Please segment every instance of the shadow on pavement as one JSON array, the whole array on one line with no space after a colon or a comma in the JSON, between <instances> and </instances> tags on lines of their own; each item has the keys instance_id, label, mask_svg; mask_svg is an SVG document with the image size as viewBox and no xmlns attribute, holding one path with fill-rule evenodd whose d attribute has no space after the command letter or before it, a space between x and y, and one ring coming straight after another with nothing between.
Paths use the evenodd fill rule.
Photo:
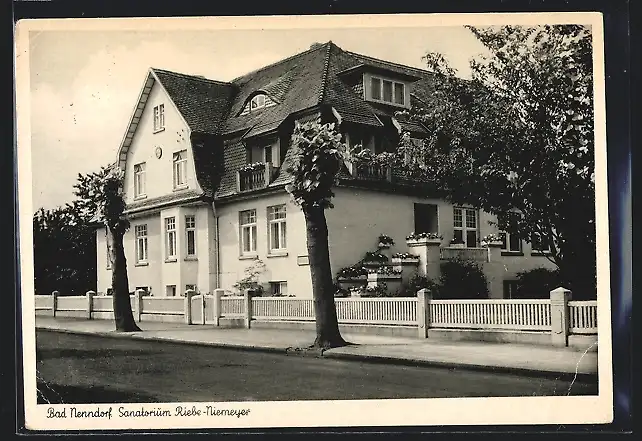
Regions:
<instances>
[{"instance_id":1,"label":"shadow on pavement","mask_svg":"<svg viewBox=\"0 0 642 441\"><path fill-rule=\"evenodd\" d=\"M134 349L116 349L112 348L106 349L91 349L69 348L37 348L36 353L36 357L37 361L60 358L88 359L107 358L111 358L119 356L125 357L140 356L150 356L158 353L158 351L154 351Z\"/></svg>"},{"instance_id":2,"label":"shadow on pavement","mask_svg":"<svg viewBox=\"0 0 642 441\"><path fill-rule=\"evenodd\" d=\"M38 381L37 384L38 404L67 404L120 403L146 403L158 401L155 397L139 393L114 390L95 386L75 386L61 385Z\"/></svg>"}]
</instances>

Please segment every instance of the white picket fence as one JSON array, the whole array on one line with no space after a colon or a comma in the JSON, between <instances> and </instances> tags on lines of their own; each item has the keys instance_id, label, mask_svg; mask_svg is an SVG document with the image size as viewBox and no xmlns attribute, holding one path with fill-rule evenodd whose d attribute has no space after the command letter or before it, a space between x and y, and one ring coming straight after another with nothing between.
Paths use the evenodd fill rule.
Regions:
<instances>
[{"instance_id":1,"label":"white picket fence","mask_svg":"<svg viewBox=\"0 0 642 441\"><path fill-rule=\"evenodd\" d=\"M525 331L552 332L551 299L508 300L504 299L465 300L428 300L426 310L419 308L418 297L404 298L335 298L338 322L345 325L398 326L412 327L420 325L418 314L425 314L427 327L434 329L467 330L490 330L514 332ZM131 296L132 310L138 320L183 321L196 324L219 323L219 319L243 319L248 323L254 320L280 322L311 322L315 320L314 300L288 297L254 297L249 300L242 296L189 295L189 300L184 297ZM107 318L113 315L112 296L65 296L35 295L36 313L59 316L94 318ZM597 301L568 301L568 334L597 334Z\"/></svg>"}]
</instances>

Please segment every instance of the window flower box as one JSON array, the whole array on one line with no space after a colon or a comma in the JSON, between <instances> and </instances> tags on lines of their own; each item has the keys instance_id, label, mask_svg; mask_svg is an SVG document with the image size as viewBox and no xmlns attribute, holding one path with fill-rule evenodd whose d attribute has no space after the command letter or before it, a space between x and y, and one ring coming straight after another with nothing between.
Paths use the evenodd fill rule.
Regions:
<instances>
[{"instance_id":1,"label":"window flower box","mask_svg":"<svg viewBox=\"0 0 642 441\"><path fill-rule=\"evenodd\" d=\"M503 246L503 242L502 237L498 234L493 234L491 233L481 239L481 246L484 247L494 247Z\"/></svg>"},{"instance_id":2,"label":"window flower box","mask_svg":"<svg viewBox=\"0 0 642 441\"><path fill-rule=\"evenodd\" d=\"M419 233L414 233L414 232L406 237L406 241L408 246L416 246L428 244L441 244L443 237L436 233L425 233L427 232Z\"/></svg>"}]
</instances>

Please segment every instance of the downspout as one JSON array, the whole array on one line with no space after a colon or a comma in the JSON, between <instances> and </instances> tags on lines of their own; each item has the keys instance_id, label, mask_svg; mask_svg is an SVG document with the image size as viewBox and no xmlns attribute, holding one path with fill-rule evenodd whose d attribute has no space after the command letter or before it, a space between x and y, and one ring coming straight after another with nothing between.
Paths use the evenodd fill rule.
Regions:
<instances>
[{"instance_id":1,"label":"downspout","mask_svg":"<svg viewBox=\"0 0 642 441\"><path fill-rule=\"evenodd\" d=\"M216 276L215 289L219 289L221 285L220 279L221 275L220 262L221 262L220 253L220 243L219 222L219 218L217 214L214 202L212 202L212 205L215 222L215 226L216 258Z\"/></svg>"}]
</instances>

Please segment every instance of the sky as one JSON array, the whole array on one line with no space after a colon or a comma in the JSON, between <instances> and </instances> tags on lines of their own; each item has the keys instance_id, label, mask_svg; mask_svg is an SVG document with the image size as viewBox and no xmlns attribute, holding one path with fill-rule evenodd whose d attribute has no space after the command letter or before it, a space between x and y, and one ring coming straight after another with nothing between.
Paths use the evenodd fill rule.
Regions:
<instances>
[{"instance_id":1,"label":"sky","mask_svg":"<svg viewBox=\"0 0 642 441\"><path fill-rule=\"evenodd\" d=\"M73 186L78 174L94 171L114 160L149 68L155 67L227 82L253 70L308 49L312 43L332 41L343 49L415 67L425 67L421 57L428 51L440 52L466 78L469 59L484 50L469 31L462 27L330 28L278 29L197 29L150 30L151 26L140 26L140 30L29 30L29 61L31 120L31 142L33 185L33 210L40 208L50 209L73 200Z\"/></svg>"}]
</instances>

